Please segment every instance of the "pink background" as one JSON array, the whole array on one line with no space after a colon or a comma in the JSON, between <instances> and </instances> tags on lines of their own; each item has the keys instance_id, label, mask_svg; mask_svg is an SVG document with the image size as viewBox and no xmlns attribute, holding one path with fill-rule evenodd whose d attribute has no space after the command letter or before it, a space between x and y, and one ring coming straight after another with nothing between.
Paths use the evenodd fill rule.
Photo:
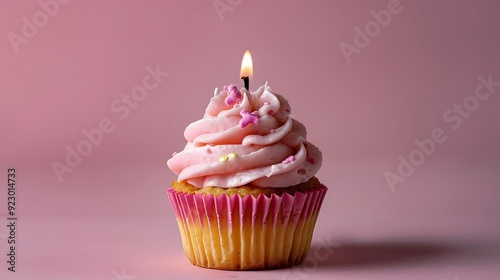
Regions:
<instances>
[{"instance_id":1,"label":"pink background","mask_svg":"<svg viewBox=\"0 0 500 280\"><path fill-rule=\"evenodd\" d=\"M386 9L391 0L363 1L70 1L59 8L27 43L18 45L18 54L9 40L10 31L22 36L23 16L33 23L33 15L43 10L37 1L6 1L0 10L0 169L0 279L118 279L123 270L137 279L256 279L498 279L500 258L499 180L500 136L500 87L478 105L455 131L442 115L473 94L481 76L500 82L499 1L400 1L401 11L348 62L340 48L342 41L354 46L355 26L362 28L374 19L370 12ZM267 81L275 91L289 98L293 115L307 126L310 140L322 149L325 163L317 176L330 188L315 233L309 262L302 268L256 272L223 272L192 267L182 253L180 239L165 191L174 177L164 162L185 144L182 134L186 125L200 117L215 87L241 82L238 78L242 54L248 48L254 58L254 78L249 82L253 89ZM448 138L403 182L390 189L383 172L397 173L400 154L406 159L417 147L413 141L431 137L433 129L442 127ZM6 271L6 186L7 167L17 167L18 264L16 274ZM115 128L60 182L50 164L56 161L64 164L68 146L74 149L84 138L82 131L96 129L103 118L110 118ZM147 67L157 67L170 74L124 119L111 109L111 104L142 83ZM230 9L219 15L213 3L225 3ZM328 253L327 260L315 259L313 252Z\"/></svg>"}]
</instances>

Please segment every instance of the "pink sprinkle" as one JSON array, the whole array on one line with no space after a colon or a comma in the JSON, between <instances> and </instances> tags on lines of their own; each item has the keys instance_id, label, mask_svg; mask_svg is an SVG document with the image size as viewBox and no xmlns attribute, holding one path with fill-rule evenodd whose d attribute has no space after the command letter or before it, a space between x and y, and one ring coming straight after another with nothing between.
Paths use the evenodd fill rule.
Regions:
<instances>
[{"instance_id":1,"label":"pink sprinkle","mask_svg":"<svg viewBox=\"0 0 500 280\"><path fill-rule=\"evenodd\" d=\"M290 163L295 160L295 157L292 155L288 157L284 160L281 162L286 164Z\"/></svg>"},{"instance_id":2,"label":"pink sprinkle","mask_svg":"<svg viewBox=\"0 0 500 280\"><path fill-rule=\"evenodd\" d=\"M229 89L228 88L228 86L224 85L223 88L225 90Z\"/></svg>"},{"instance_id":3,"label":"pink sprinkle","mask_svg":"<svg viewBox=\"0 0 500 280\"><path fill-rule=\"evenodd\" d=\"M239 123L240 127L244 128L245 127L251 123L252 123L255 125L257 125L259 120L257 111L255 111L251 113L246 109L243 109L240 113L240 114L242 117L242 118Z\"/></svg>"},{"instance_id":4,"label":"pink sprinkle","mask_svg":"<svg viewBox=\"0 0 500 280\"><path fill-rule=\"evenodd\" d=\"M275 114L275 112L271 110L270 112L269 110L269 115L271 115L271 116Z\"/></svg>"},{"instance_id":5,"label":"pink sprinkle","mask_svg":"<svg viewBox=\"0 0 500 280\"><path fill-rule=\"evenodd\" d=\"M231 106L241 101L243 97L242 93L238 90L237 86L233 84L232 84L226 88L229 92L229 94L225 99L225 104L229 106Z\"/></svg>"},{"instance_id":6,"label":"pink sprinkle","mask_svg":"<svg viewBox=\"0 0 500 280\"><path fill-rule=\"evenodd\" d=\"M212 152L210 148L211 147L207 147L206 149L206 153L209 154L213 153Z\"/></svg>"},{"instance_id":7,"label":"pink sprinkle","mask_svg":"<svg viewBox=\"0 0 500 280\"><path fill-rule=\"evenodd\" d=\"M262 104L265 105L270 105L270 102L266 101Z\"/></svg>"},{"instance_id":8,"label":"pink sprinkle","mask_svg":"<svg viewBox=\"0 0 500 280\"><path fill-rule=\"evenodd\" d=\"M275 129L270 129L270 133L274 133L275 131Z\"/></svg>"},{"instance_id":9,"label":"pink sprinkle","mask_svg":"<svg viewBox=\"0 0 500 280\"><path fill-rule=\"evenodd\" d=\"M307 157L307 161L314 165L316 163L315 159L311 157Z\"/></svg>"}]
</instances>

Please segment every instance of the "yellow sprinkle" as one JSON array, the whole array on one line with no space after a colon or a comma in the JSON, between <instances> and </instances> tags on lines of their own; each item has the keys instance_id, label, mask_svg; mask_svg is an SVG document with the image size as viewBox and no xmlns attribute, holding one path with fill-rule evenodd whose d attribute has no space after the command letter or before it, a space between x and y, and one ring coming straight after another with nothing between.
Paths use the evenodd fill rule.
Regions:
<instances>
[{"instance_id":1,"label":"yellow sprinkle","mask_svg":"<svg viewBox=\"0 0 500 280\"><path fill-rule=\"evenodd\" d=\"M229 157L226 155L221 156L219 157L219 161L222 162L229 160Z\"/></svg>"},{"instance_id":2,"label":"yellow sprinkle","mask_svg":"<svg viewBox=\"0 0 500 280\"><path fill-rule=\"evenodd\" d=\"M229 158L233 158L238 157L238 154L233 152L234 153L231 153L227 155Z\"/></svg>"},{"instance_id":3,"label":"yellow sprinkle","mask_svg":"<svg viewBox=\"0 0 500 280\"><path fill-rule=\"evenodd\" d=\"M228 161L228 160L233 158L238 157L238 154L233 152L234 153L228 153L230 154L220 156L219 159L220 162Z\"/></svg>"}]
</instances>

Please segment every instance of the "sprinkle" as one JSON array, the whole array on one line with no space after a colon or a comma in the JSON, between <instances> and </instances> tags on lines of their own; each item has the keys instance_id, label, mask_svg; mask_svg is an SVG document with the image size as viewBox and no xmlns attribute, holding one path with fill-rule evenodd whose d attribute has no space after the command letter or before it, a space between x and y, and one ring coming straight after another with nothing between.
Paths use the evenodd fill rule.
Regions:
<instances>
[{"instance_id":1,"label":"sprinkle","mask_svg":"<svg viewBox=\"0 0 500 280\"><path fill-rule=\"evenodd\" d=\"M315 159L311 157L307 157L307 161L314 165L316 163Z\"/></svg>"},{"instance_id":2,"label":"sprinkle","mask_svg":"<svg viewBox=\"0 0 500 280\"><path fill-rule=\"evenodd\" d=\"M275 132L275 129L269 129L271 130L268 132L273 133Z\"/></svg>"},{"instance_id":3,"label":"sprinkle","mask_svg":"<svg viewBox=\"0 0 500 280\"><path fill-rule=\"evenodd\" d=\"M206 153L209 154L213 153L212 152L210 148L211 147L207 147L206 149Z\"/></svg>"},{"instance_id":4,"label":"sprinkle","mask_svg":"<svg viewBox=\"0 0 500 280\"><path fill-rule=\"evenodd\" d=\"M266 101L262 104L265 105L270 105L270 102Z\"/></svg>"},{"instance_id":5,"label":"sprinkle","mask_svg":"<svg viewBox=\"0 0 500 280\"><path fill-rule=\"evenodd\" d=\"M243 97L242 93L238 90L237 86L233 84L230 84L232 85L226 87L229 92L227 97L225 99L225 104L229 106L231 106L241 101Z\"/></svg>"},{"instance_id":6,"label":"sprinkle","mask_svg":"<svg viewBox=\"0 0 500 280\"><path fill-rule=\"evenodd\" d=\"M229 157L226 155L222 155L224 156L220 156L219 159L220 162L224 162L229 160Z\"/></svg>"},{"instance_id":7,"label":"sprinkle","mask_svg":"<svg viewBox=\"0 0 500 280\"><path fill-rule=\"evenodd\" d=\"M215 88L214 92L214 96L217 96L218 94L218 88Z\"/></svg>"},{"instance_id":8,"label":"sprinkle","mask_svg":"<svg viewBox=\"0 0 500 280\"><path fill-rule=\"evenodd\" d=\"M245 127L251 123L252 123L255 125L257 125L259 120L257 111L255 111L251 113L246 109L243 109L240 113L240 114L242 117L242 118L239 123L240 127L244 128Z\"/></svg>"},{"instance_id":9,"label":"sprinkle","mask_svg":"<svg viewBox=\"0 0 500 280\"><path fill-rule=\"evenodd\" d=\"M267 113L270 113L268 114L272 116L276 113L272 110Z\"/></svg>"},{"instance_id":10,"label":"sprinkle","mask_svg":"<svg viewBox=\"0 0 500 280\"><path fill-rule=\"evenodd\" d=\"M238 157L238 154L233 152L234 153L228 153L230 154L220 156L219 159L220 162L224 162L230 160L230 159Z\"/></svg>"},{"instance_id":11,"label":"sprinkle","mask_svg":"<svg viewBox=\"0 0 500 280\"><path fill-rule=\"evenodd\" d=\"M295 160L295 157L292 155L290 156L281 162L286 164L290 163Z\"/></svg>"}]
</instances>

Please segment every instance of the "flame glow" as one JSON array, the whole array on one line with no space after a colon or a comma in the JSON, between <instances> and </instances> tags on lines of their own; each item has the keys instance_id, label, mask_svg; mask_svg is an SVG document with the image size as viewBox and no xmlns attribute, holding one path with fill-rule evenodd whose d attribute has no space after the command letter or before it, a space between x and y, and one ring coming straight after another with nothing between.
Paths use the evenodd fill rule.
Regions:
<instances>
[{"instance_id":1,"label":"flame glow","mask_svg":"<svg viewBox=\"0 0 500 280\"><path fill-rule=\"evenodd\" d=\"M240 77L250 77L250 79L253 75L253 63L251 53L247 50L246 50L243 57L241 66Z\"/></svg>"}]
</instances>

